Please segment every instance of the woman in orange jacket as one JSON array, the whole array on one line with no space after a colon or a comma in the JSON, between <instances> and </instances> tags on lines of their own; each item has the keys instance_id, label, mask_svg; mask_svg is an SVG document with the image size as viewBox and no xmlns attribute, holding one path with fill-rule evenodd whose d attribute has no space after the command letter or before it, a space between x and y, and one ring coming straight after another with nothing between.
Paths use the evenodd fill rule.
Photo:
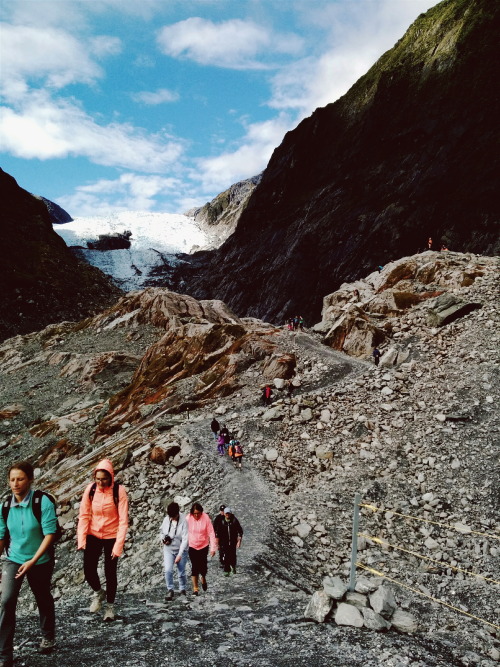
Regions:
<instances>
[{"instance_id":1,"label":"woman in orange jacket","mask_svg":"<svg viewBox=\"0 0 500 667\"><path fill-rule=\"evenodd\" d=\"M123 486L115 482L113 466L110 460L104 458L96 467L93 474L94 480L85 490L80 505L78 527L78 549L84 549L84 570L85 578L94 592L90 608L91 612L96 613L101 609L102 603L106 598L106 605L103 619L111 622L115 617L114 604L117 587L117 570L118 558L122 553L128 526L128 496ZM98 561L104 550L104 570L106 581L106 593L102 590L98 572Z\"/></svg>"}]
</instances>

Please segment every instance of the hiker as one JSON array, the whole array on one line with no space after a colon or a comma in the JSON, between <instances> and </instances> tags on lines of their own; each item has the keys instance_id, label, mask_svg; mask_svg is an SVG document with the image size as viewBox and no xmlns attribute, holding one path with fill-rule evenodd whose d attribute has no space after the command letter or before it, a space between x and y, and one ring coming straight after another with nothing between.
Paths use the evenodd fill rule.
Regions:
<instances>
[{"instance_id":1,"label":"hiker","mask_svg":"<svg viewBox=\"0 0 500 667\"><path fill-rule=\"evenodd\" d=\"M213 523L214 532L217 536L217 531L219 526L224 519L224 511L226 506L223 503L219 508L219 514L214 518ZM219 544L219 555L220 567L223 568L223 550Z\"/></svg>"},{"instance_id":2,"label":"hiker","mask_svg":"<svg viewBox=\"0 0 500 667\"><path fill-rule=\"evenodd\" d=\"M289 332L293 330L293 318L289 318L287 324Z\"/></svg>"},{"instance_id":3,"label":"hiker","mask_svg":"<svg viewBox=\"0 0 500 667\"><path fill-rule=\"evenodd\" d=\"M185 515L181 514L179 505L175 502L171 502L167 507L167 514L162 523L160 531L161 541L163 545L164 569L167 592L165 600L170 602L174 597L174 580L173 573L175 564L177 567L179 589L179 595L186 596L186 566L188 555L188 528Z\"/></svg>"},{"instance_id":4,"label":"hiker","mask_svg":"<svg viewBox=\"0 0 500 667\"><path fill-rule=\"evenodd\" d=\"M104 459L97 464L93 474L94 481L86 487L80 505L77 533L78 541L78 550L84 550L84 569L85 579L94 592L89 610L92 614L100 611L103 601L107 600L102 620L111 621L115 619L114 605L117 587L117 572L118 558L122 553L128 526L128 496L123 486L115 481L113 467L110 459ZM98 570L98 561L104 550L104 573L106 581L106 590L102 590Z\"/></svg>"},{"instance_id":5,"label":"hiker","mask_svg":"<svg viewBox=\"0 0 500 667\"><path fill-rule=\"evenodd\" d=\"M229 443L230 437L229 429L227 428L226 424L223 424L222 428L220 430L220 436L221 434L224 438L224 442L226 443Z\"/></svg>"},{"instance_id":6,"label":"hiker","mask_svg":"<svg viewBox=\"0 0 500 667\"><path fill-rule=\"evenodd\" d=\"M373 356L375 365L378 366L381 355L380 351L379 351L378 347L376 347L373 349L372 356Z\"/></svg>"},{"instance_id":7,"label":"hiker","mask_svg":"<svg viewBox=\"0 0 500 667\"><path fill-rule=\"evenodd\" d=\"M205 513L200 503L196 502L192 507L190 513L187 517L188 531L189 556L192 568L192 579L193 595L197 596L199 593L198 579L201 575L201 584L203 591L207 591L207 583L206 578L208 566L207 561L208 553L210 547L210 556L213 557L216 551L215 535L212 523L209 516Z\"/></svg>"},{"instance_id":8,"label":"hiker","mask_svg":"<svg viewBox=\"0 0 500 667\"><path fill-rule=\"evenodd\" d=\"M293 329L294 331L298 329L299 323L299 317L296 315L293 319Z\"/></svg>"},{"instance_id":9,"label":"hiker","mask_svg":"<svg viewBox=\"0 0 500 667\"><path fill-rule=\"evenodd\" d=\"M232 443L233 443L231 451L231 457L236 468L237 467L242 468L243 448L238 440L233 440Z\"/></svg>"},{"instance_id":10,"label":"hiker","mask_svg":"<svg viewBox=\"0 0 500 667\"><path fill-rule=\"evenodd\" d=\"M224 520L218 524L216 535L218 546L223 552L223 563L225 576L229 577L231 571L236 575L236 565L237 561L236 552L237 548L240 548L243 534L243 530L240 523L230 507L225 507L224 514Z\"/></svg>"},{"instance_id":11,"label":"hiker","mask_svg":"<svg viewBox=\"0 0 500 667\"><path fill-rule=\"evenodd\" d=\"M433 241L431 237L429 237L427 243L427 248L428 250L432 250Z\"/></svg>"},{"instance_id":12,"label":"hiker","mask_svg":"<svg viewBox=\"0 0 500 667\"><path fill-rule=\"evenodd\" d=\"M262 391L262 397L263 405L265 406L270 405L272 400L271 397L273 392L271 388L268 384L266 384Z\"/></svg>"},{"instance_id":13,"label":"hiker","mask_svg":"<svg viewBox=\"0 0 500 667\"><path fill-rule=\"evenodd\" d=\"M210 428L214 436L214 439L217 440L219 429L220 431L220 425L216 418L214 417L210 425Z\"/></svg>"},{"instance_id":14,"label":"hiker","mask_svg":"<svg viewBox=\"0 0 500 667\"><path fill-rule=\"evenodd\" d=\"M55 614L54 601L51 591L51 579L54 567L54 558L52 546L56 538L57 522L55 505L47 494L30 489L35 478L33 467L28 461L20 461L11 465L8 474L8 483L12 493L4 500L0 517L0 554L5 554L2 565L2 588L0 622L0 666L13 667L13 654L16 619L16 607L21 587L25 577L34 595L39 614L42 639L39 648L40 653L46 654L51 653L55 645Z\"/></svg>"},{"instance_id":15,"label":"hiker","mask_svg":"<svg viewBox=\"0 0 500 667\"><path fill-rule=\"evenodd\" d=\"M298 321L298 327L301 329L299 330L303 330L305 322L304 318L301 316L299 316Z\"/></svg>"},{"instance_id":16,"label":"hiker","mask_svg":"<svg viewBox=\"0 0 500 667\"><path fill-rule=\"evenodd\" d=\"M217 438L217 445L218 455L223 456L225 452L225 439L224 435L220 434Z\"/></svg>"}]
</instances>

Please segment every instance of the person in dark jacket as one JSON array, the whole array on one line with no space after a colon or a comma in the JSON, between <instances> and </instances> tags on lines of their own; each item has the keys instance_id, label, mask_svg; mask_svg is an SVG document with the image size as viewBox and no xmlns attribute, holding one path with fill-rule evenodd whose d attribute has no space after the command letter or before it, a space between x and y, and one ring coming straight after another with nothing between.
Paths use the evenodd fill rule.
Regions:
<instances>
[{"instance_id":1,"label":"person in dark jacket","mask_svg":"<svg viewBox=\"0 0 500 667\"><path fill-rule=\"evenodd\" d=\"M231 507L225 507L224 512L224 520L218 524L216 535L216 542L224 555L223 560L225 576L229 576L231 572L236 575L236 561L237 563L236 551L241 545L243 530L240 523L233 513Z\"/></svg>"},{"instance_id":2,"label":"person in dark jacket","mask_svg":"<svg viewBox=\"0 0 500 667\"><path fill-rule=\"evenodd\" d=\"M378 366L380 361L381 353L377 346L373 349L372 356L373 356L375 365Z\"/></svg>"},{"instance_id":3,"label":"person in dark jacket","mask_svg":"<svg viewBox=\"0 0 500 667\"><path fill-rule=\"evenodd\" d=\"M211 423L210 427L212 432L214 436L214 439L217 440L218 434L220 427L220 425L218 421L214 417Z\"/></svg>"},{"instance_id":4,"label":"person in dark jacket","mask_svg":"<svg viewBox=\"0 0 500 667\"><path fill-rule=\"evenodd\" d=\"M213 522L214 531L217 537L217 531L224 521L224 517L225 505L221 504L219 508L219 514L214 518ZM219 545L219 553L220 567L223 568L224 566L223 550Z\"/></svg>"}]
</instances>

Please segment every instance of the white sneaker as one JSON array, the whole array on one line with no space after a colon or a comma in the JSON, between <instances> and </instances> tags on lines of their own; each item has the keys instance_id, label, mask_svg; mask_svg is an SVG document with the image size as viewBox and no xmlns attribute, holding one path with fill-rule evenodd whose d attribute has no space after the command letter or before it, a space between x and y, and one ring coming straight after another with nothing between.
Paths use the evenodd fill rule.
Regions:
<instances>
[{"instance_id":1,"label":"white sneaker","mask_svg":"<svg viewBox=\"0 0 500 667\"><path fill-rule=\"evenodd\" d=\"M96 613L101 610L102 605L103 600L104 602L105 596L105 592L101 589L100 591L94 592L89 610L92 613Z\"/></svg>"},{"instance_id":2,"label":"white sneaker","mask_svg":"<svg viewBox=\"0 0 500 667\"><path fill-rule=\"evenodd\" d=\"M114 604L108 603L107 602L105 609L103 617L103 621L111 621L115 620L115 613Z\"/></svg>"}]
</instances>

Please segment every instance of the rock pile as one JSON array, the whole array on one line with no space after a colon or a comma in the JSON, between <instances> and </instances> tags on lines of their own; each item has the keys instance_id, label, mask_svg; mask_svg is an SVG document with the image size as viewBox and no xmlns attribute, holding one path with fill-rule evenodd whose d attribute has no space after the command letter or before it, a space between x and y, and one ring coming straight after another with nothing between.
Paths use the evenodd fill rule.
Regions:
<instances>
[{"instance_id":1,"label":"rock pile","mask_svg":"<svg viewBox=\"0 0 500 667\"><path fill-rule=\"evenodd\" d=\"M418 627L416 619L413 615L398 608L392 589L383 584L378 580L371 580L365 577L358 578L353 592L348 590L348 585L339 577L324 577L322 589L314 593L305 610L304 616L320 623L324 622L327 617L331 616L337 625L354 627L359 628L364 627L376 631L384 631L393 628L401 632L410 633L417 631Z\"/></svg>"}]
</instances>

